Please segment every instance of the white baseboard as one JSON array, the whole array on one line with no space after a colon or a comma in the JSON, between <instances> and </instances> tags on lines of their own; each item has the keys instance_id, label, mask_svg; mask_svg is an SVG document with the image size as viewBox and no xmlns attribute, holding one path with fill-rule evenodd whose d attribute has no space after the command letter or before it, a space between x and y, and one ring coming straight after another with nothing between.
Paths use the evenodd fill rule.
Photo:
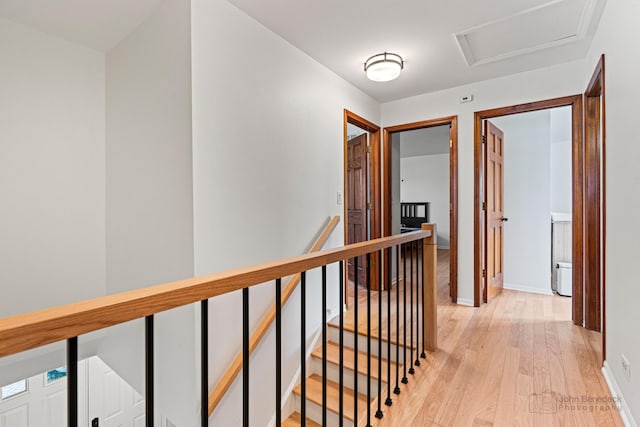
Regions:
<instances>
[{"instance_id":1,"label":"white baseboard","mask_svg":"<svg viewBox=\"0 0 640 427\"><path fill-rule=\"evenodd\" d=\"M503 286L504 289L532 293L546 295L554 295L550 288L549 290L532 287L525 286L521 285L504 283Z\"/></svg>"},{"instance_id":2,"label":"white baseboard","mask_svg":"<svg viewBox=\"0 0 640 427\"><path fill-rule=\"evenodd\" d=\"M619 399L618 406L623 423L628 427L638 427L638 425L633 417L629 407L623 396L607 361L605 361L602 368L602 372L612 396Z\"/></svg>"},{"instance_id":3,"label":"white baseboard","mask_svg":"<svg viewBox=\"0 0 640 427\"><path fill-rule=\"evenodd\" d=\"M440 250L450 250L450 248L451 247L447 246L442 245L444 246L437 245L437 249Z\"/></svg>"},{"instance_id":4,"label":"white baseboard","mask_svg":"<svg viewBox=\"0 0 640 427\"><path fill-rule=\"evenodd\" d=\"M457 304L467 306L474 307L474 301L470 299L462 298L458 297L457 300Z\"/></svg>"}]
</instances>

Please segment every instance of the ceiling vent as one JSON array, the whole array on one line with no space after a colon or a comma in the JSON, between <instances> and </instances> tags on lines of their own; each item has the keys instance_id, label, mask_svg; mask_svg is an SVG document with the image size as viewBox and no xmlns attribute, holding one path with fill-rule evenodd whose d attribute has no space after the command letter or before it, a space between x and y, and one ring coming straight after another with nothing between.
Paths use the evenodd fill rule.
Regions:
<instances>
[{"instance_id":1,"label":"ceiling vent","mask_svg":"<svg viewBox=\"0 0 640 427\"><path fill-rule=\"evenodd\" d=\"M483 24L455 34L459 46L466 61L469 66L480 65L553 47L578 41L584 38L588 31L593 20L596 11L602 12L604 0L556 0L515 14L507 17Z\"/></svg>"}]
</instances>

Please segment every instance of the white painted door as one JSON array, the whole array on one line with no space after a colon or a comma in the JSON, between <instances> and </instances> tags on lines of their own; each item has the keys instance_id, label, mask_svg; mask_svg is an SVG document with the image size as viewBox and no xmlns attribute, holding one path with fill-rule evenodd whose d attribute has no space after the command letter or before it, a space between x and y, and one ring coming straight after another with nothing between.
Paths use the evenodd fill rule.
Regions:
<instances>
[{"instance_id":1,"label":"white painted door","mask_svg":"<svg viewBox=\"0 0 640 427\"><path fill-rule=\"evenodd\" d=\"M6 398L0 400L0 427L65 427L67 422L66 412L67 408L66 387L66 378L53 379L43 373L16 383L17 391L25 390L14 395L7 391ZM86 379L84 362L79 362L79 383L82 384Z\"/></svg>"},{"instance_id":2,"label":"white painted door","mask_svg":"<svg viewBox=\"0 0 640 427\"><path fill-rule=\"evenodd\" d=\"M91 357L89 361L89 421L98 418L100 427L144 427L145 417L144 413L145 409L144 400L133 388L113 371L99 357Z\"/></svg>"}]
</instances>

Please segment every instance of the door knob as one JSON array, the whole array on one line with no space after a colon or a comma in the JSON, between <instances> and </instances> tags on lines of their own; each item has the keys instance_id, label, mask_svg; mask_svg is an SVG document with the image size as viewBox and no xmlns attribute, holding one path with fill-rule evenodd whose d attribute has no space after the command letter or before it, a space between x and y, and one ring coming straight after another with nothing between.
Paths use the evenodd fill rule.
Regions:
<instances>
[{"instance_id":1,"label":"door knob","mask_svg":"<svg viewBox=\"0 0 640 427\"><path fill-rule=\"evenodd\" d=\"M510 219L506 217L502 217L499 219L503 222L505 222L509 220Z\"/></svg>"}]
</instances>

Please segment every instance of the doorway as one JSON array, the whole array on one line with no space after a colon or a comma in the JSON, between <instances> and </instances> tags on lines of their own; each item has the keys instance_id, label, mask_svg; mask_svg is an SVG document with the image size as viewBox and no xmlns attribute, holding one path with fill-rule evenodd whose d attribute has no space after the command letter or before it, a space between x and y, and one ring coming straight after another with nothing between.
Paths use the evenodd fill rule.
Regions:
<instances>
[{"instance_id":1,"label":"doorway","mask_svg":"<svg viewBox=\"0 0 640 427\"><path fill-rule=\"evenodd\" d=\"M344 112L344 238L347 245L381 237L380 210L380 127L373 123L345 109ZM364 256L348 260L346 268L348 279L345 283L345 294L349 294L348 283L357 280L358 286L368 287L373 290L382 289L381 278L378 273L378 258L377 253L373 253L368 257Z\"/></svg>"},{"instance_id":2,"label":"doorway","mask_svg":"<svg viewBox=\"0 0 640 427\"><path fill-rule=\"evenodd\" d=\"M425 215L429 211L429 222L439 222L436 226L447 232L444 240L438 231L439 246L448 246L449 270L449 296L453 303L457 303L458 223L458 138L457 115L442 118L404 124L385 128L383 153L384 163L384 186L383 190L384 208L384 235L388 236L402 231L402 221L403 203L407 204L406 209L412 209L411 204L417 204L415 209L420 209L420 204L424 205ZM439 138L444 145L436 155L428 160L418 158L421 156L405 156L416 158L405 161L415 173L412 177L413 182L407 182L405 187L407 200L401 201L400 195L402 154L397 150L400 146L403 133L410 141L421 133L443 134ZM420 179L425 179L427 171L416 166L416 162L426 161L435 162L432 166L440 165L436 156L446 154L447 160L444 166L443 174L448 175L448 182L444 189L430 195L425 194L425 184L420 184ZM413 154L425 154L434 149L425 135L421 142L414 143ZM409 200L408 198L438 197L437 206L430 200ZM384 283L392 283L385 275ZM396 189L396 200L394 200L394 181ZM394 273L385 271L384 275Z\"/></svg>"},{"instance_id":3,"label":"doorway","mask_svg":"<svg viewBox=\"0 0 640 427\"><path fill-rule=\"evenodd\" d=\"M487 235L486 223L489 214L487 210L487 179L486 153L490 150L483 141L484 122L502 116L509 116L521 113L538 111L567 106L571 106L571 136L572 226L572 319L574 324L598 331L600 330L584 321L585 317L599 317L601 303L599 297L600 288L591 290L595 285L587 283L588 270L593 270L592 274L601 279L604 266L602 256L602 233L601 222L604 211L604 203L600 190L605 187L601 177L604 149L603 138L604 132L602 123L594 127L592 142L587 138L583 139L583 95L565 97L502 108L475 112L474 178L474 305L479 306L481 302L487 302L491 295L488 291L487 264L490 239ZM602 108L603 100L597 95L593 96L599 100L595 101L594 116L598 117L597 110ZM591 215L593 225L587 221ZM594 262L596 267L587 267ZM588 247L593 247L590 254Z\"/></svg>"}]
</instances>

